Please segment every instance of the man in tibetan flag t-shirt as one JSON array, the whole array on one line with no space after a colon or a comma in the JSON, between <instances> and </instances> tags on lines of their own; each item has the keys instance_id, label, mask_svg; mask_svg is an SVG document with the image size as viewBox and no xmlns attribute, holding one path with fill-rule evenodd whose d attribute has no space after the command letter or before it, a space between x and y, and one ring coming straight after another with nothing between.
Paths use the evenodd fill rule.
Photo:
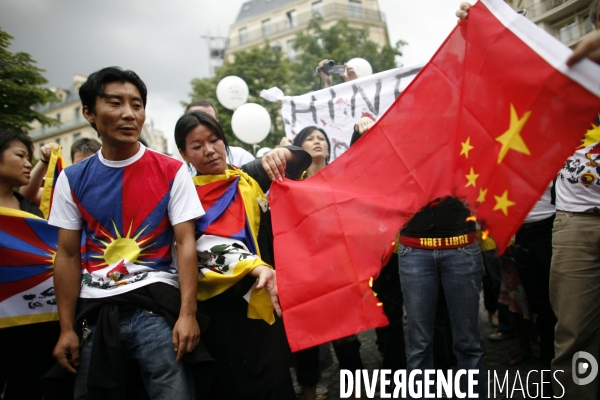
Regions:
<instances>
[{"instance_id":1,"label":"man in tibetan flag t-shirt","mask_svg":"<svg viewBox=\"0 0 600 400\"><path fill-rule=\"evenodd\" d=\"M204 212L186 169L181 162L146 148L138 141L145 118L147 91L143 82L134 72L111 66L91 74L79 90L83 115L97 131L102 140L102 149L93 156L64 170L57 181L49 223L59 227L59 240L54 272L61 333L53 354L64 368L76 374L75 399L84 398L91 394L103 396L123 395L127 370L126 361L129 356L138 361L145 386L152 398L194 398L189 368L179 360L198 346L200 333L196 317L197 266L195 251L194 223ZM80 250L82 229L85 233L84 250ZM176 263L173 254L174 239L176 243Z\"/></svg>"}]
</instances>

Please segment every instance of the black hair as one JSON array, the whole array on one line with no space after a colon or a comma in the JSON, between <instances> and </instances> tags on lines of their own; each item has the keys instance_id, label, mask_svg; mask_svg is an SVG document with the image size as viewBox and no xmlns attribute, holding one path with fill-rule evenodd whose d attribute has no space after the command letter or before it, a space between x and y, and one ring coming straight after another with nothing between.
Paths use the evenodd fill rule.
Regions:
<instances>
[{"instance_id":1,"label":"black hair","mask_svg":"<svg viewBox=\"0 0 600 400\"><path fill-rule=\"evenodd\" d=\"M73 143L70 151L71 157L71 161L73 161L74 153L78 152L84 154L92 154L97 152L101 148L101 144L98 140L89 138L82 138Z\"/></svg>"},{"instance_id":2,"label":"black hair","mask_svg":"<svg viewBox=\"0 0 600 400\"><path fill-rule=\"evenodd\" d=\"M95 114L95 105L97 97L104 97L104 85L115 81L132 83L138 90L140 94L144 108L146 107L147 97L147 90L146 86L139 76L134 72L130 70L124 70L119 67L114 66L101 69L91 74L88 78L86 82L82 84L79 90L79 94L83 107L86 107L89 112ZM95 124L90 125L97 131Z\"/></svg>"},{"instance_id":3,"label":"black hair","mask_svg":"<svg viewBox=\"0 0 600 400\"><path fill-rule=\"evenodd\" d=\"M33 143L30 137L12 130L6 129L0 129L0 162L4 161L3 160L3 155L4 151L10 147L13 142L18 141L24 144L28 152L27 160L31 161L33 154Z\"/></svg>"},{"instance_id":4,"label":"black hair","mask_svg":"<svg viewBox=\"0 0 600 400\"><path fill-rule=\"evenodd\" d=\"M589 16L591 24L596 28L597 22L597 11L599 3L599 0L594 0L591 5L590 8Z\"/></svg>"},{"instance_id":5,"label":"black hair","mask_svg":"<svg viewBox=\"0 0 600 400\"><path fill-rule=\"evenodd\" d=\"M211 101L207 100L194 100L186 107L185 112L188 113L192 107L210 107L214 110L215 116L215 117L218 121L218 112L215 106Z\"/></svg>"},{"instance_id":6,"label":"black hair","mask_svg":"<svg viewBox=\"0 0 600 400\"><path fill-rule=\"evenodd\" d=\"M330 141L327 134L323 129L316 126L309 126L302 129L296 136L293 141L293 145L298 147L302 147L302 145L308 136L315 130L320 131L324 136L328 145L328 151L329 155L326 159L326 163L329 163L330 157L332 150Z\"/></svg>"},{"instance_id":7,"label":"black hair","mask_svg":"<svg viewBox=\"0 0 600 400\"><path fill-rule=\"evenodd\" d=\"M212 131L217 137L219 139L223 141L227 154L230 154L229 146L223 130L217 120L210 115L204 112L198 110L194 110L183 114L176 123L174 135L176 144L178 148L184 151L186 150L186 138L189 132L199 125L203 125Z\"/></svg>"}]
</instances>

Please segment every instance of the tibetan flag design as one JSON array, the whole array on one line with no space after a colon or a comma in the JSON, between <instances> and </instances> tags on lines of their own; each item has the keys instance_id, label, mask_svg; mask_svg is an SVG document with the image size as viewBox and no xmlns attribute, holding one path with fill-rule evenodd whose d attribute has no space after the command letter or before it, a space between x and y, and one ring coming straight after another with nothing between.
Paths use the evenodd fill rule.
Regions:
<instances>
[{"instance_id":1,"label":"tibetan flag design","mask_svg":"<svg viewBox=\"0 0 600 400\"><path fill-rule=\"evenodd\" d=\"M81 297L101 297L115 295L136 288L128 285L142 281L147 284L159 281L176 284L177 279L172 257L173 230L168 217L168 208L171 186L182 164L178 161L147 149L140 159L125 167L115 168L104 165L99 159L97 154L64 170L71 189L72 196L83 218L86 241L84 253Z\"/></svg>"},{"instance_id":2,"label":"tibetan flag design","mask_svg":"<svg viewBox=\"0 0 600 400\"><path fill-rule=\"evenodd\" d=\"M198 300L202 301L213 297L223 292L232 286L258 266L267 264L261 260L256 239L260 223L260 204L267 204L264 194L257 183L241 170L227 170L221 175L201 175L193 178L196 189L206 213L196 223L196 246L199 262ZM265 289L255 290L256 283L243 297L248 301L248 318L262 319L271 324L275 321L270 297Z\"/></svg>"},{"instance_id":3,"label":"tibetan flag design","mask_svg":"<svg viewBox=\"0 0 600 400\"><path fill-rule=\"evenodd\" d=\"M280 302L284 311L284 322L292 350L296 351L388 323L369 284L379 273L383 258L401 227L417 212L435 199L452 196L462 199L475 214L480 225L492 235L500 251L505 248L523 220L568 158L574 152L600 108L600 67L587 59L571 69L565 66L570 50L500 0L482 0L471 9L468 19L460 22L431 60L372 129L342 156L319 173L304 182L285 181L270 188Z\"/></svg>"},{"instance_id":4,"label":"tibetan flag design","mask_svg":"<svg viewBox=\"0 0 600 400\"><path fill-rule=\"evenodd\" d=\"M48 225L46 220L26 212L0 207L0 328L50 321L58 319L53 280L53 267L58 241L58 228Z\"/></svg>"},{"instance_id":5,"label":"tibetan flag design","mask_svg":"<svg viewBox=\"0 0 600 400\"><path fill-rule=\"evenodd\" d=\"M40 209L47 220L49 216L52 204L52 200L55 186L59 175L64 167L64 160L62 156L62 146L55 147L53 144L52 147L51 156L48 163L48 167L45 179L42 197L40 204Z\"/></svg>"}]
</instances>

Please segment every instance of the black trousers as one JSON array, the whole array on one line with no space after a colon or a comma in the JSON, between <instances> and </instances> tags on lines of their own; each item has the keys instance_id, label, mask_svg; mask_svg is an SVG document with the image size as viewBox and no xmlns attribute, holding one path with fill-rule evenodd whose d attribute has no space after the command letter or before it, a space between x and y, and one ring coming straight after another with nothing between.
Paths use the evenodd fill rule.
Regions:
<instances>
[{"instance_id":1,"label":"black trousers","mask_svg":"<svg viewBox=\"0 0 600 400\"><path fill-rule=\"evenodd\" d=\"M549 296L549 282L552 253L552 231L554 216L544 220L529 224L524 224L516 235L515 243L511 247L511 252L514 258L520 280L526 293L532 312L538 316L535 322L540 338L540 351L542 360L549 366L551 361L554 357L554 330L557 320L551 308Z\"/></svg>"}]
</instances>

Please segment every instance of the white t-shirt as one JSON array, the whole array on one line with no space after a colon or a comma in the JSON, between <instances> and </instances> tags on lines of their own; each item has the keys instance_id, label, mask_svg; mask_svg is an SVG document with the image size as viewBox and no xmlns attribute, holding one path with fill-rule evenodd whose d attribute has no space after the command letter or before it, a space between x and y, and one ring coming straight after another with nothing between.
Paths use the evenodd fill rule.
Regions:
<instances>
[{"instance_id":1,"label":"white t-shirt","mask_svg":"<svg viewBox=\"0 0 600 400\"><path fill-rule=\"evenodd\" d=\"M163 282L178 287L178 276L173 251L173 225L198 218L205 213L184 163L146 148L140 144L140 150L131 158L121 161L111 161L104 159L101 151L89 158L64 170L59 177L55 188L49 224L68 230L83 230L85 238L83 253L81 298L97 298L113 296L156 282Z\"/></svg>"},{"instance_id":2,"label":"white t-shirt","mask_svg":"<svg viewBox=\"0 0 600 400\"><path fill-rule=\"evenodd\" d=\"M538 202L534 206L525 219L523 223L530 223L543 220L548 218L556 213L556 209L555 205L551 204L551 191L552 183L544 193Z\"/></svg>"},{"instance_id":3,"label":"white t-shirt","mask_svg":"<svg viewBox=\"0 0 600 400\"><path fill-rule=\"evenodd\" d=\"M250 162L255 160L255 157L251 153L240 147L230 146L230 154L227 155L228 163L235 166L240 167Z\"/></svg>"},{"instance_id":4,"label":"white t-shirt","mask_svg":"<svg viewBox=\"0 0 600 400\"><path fill-rule=\"evenodd\" d=\"M600 207L600 143L594 143L576 151L574 155L569 158L563 168L559 173L556 182L556 209L571 212L583 212L591 209L595 207Z\"/></svg>"}]
</instances>

